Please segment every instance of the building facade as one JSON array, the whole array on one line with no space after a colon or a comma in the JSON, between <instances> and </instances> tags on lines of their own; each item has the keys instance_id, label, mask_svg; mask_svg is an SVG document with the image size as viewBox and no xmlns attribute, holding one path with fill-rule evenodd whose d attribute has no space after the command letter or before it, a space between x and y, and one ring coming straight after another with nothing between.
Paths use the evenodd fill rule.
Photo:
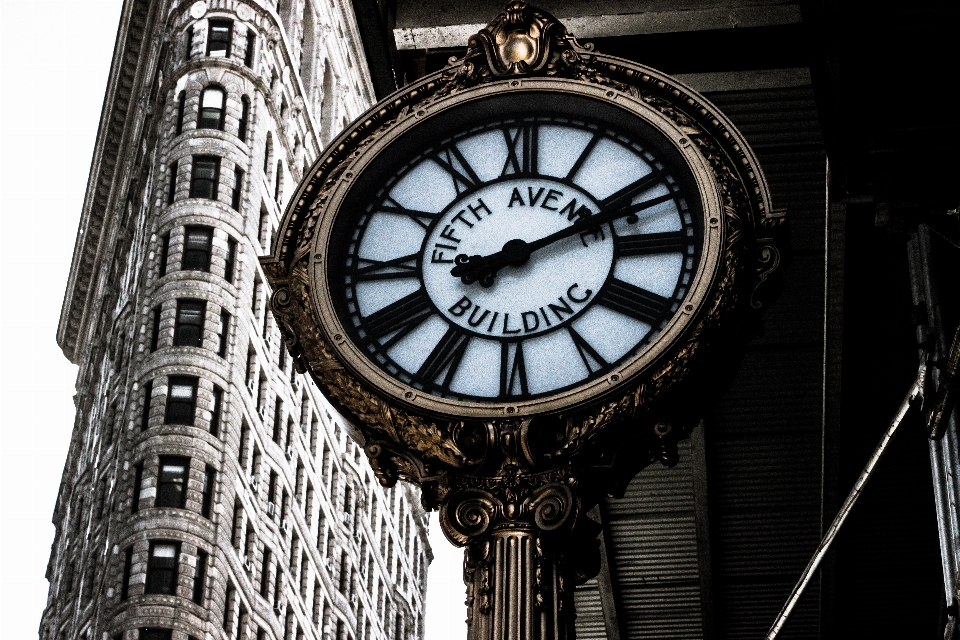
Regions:
<instances>
[{"instance_id":1,"label":"building facade","mask_svg":"<svg viewBox=\"0 0 960 640\"><path fill-rule=\"evenodd\" d=\"M403 485L384 490L376 481L346 422L292 365L269 310L269 291L256 258L267 251L283 209L305 171L336 132L375 101L351 7L337 0L125 1L58 336L65 354L79 366L76 422L54 515L56 534L47 571L50 590L39 633L43 640L110 639L392 640L422 637L426 571L432 556L417 492Z\"/></svg>"}]
</instances>

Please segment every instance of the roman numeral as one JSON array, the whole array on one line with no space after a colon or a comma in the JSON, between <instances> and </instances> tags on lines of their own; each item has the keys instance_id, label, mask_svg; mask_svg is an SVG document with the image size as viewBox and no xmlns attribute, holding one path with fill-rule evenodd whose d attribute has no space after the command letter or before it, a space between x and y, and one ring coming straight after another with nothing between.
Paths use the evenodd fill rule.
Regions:
<instances>
[{"instance_id":1,"label":"roman numeral","mask_svg":"<svg viewBox=\"0 0 960 640\"><path fill-rule=\"evenodd\" d=\"M456 192L458 196L464 192L474 187L480 182L479 178L455 145L451 145L433 155L432 159L450 175Z\"/></svg>"},{"instance_id":2,"label":"roman numeral","mask_svg":"<svg viewBox=\"0 0 960 640\"><path fill-rule=\"evenodd\" d=\"M513 175L535 175L537 171L538 143L538 129L536 125L523 125L513 130L506 128L502 129L507 149L507 156L500 176Z\"/></svg>"},{"instance_id":3,"label":"roman numeral","mask_svg":"<svg viewBox=\"0 0 960 640\"><path fill-rule=\"evenodd\" d=\"M383 348L388 348L401 339L425 320L432 312L430 302L425 290L422 288L394 302L364 318L363 324L368 333L381 344Z\"/></svg>"},{"instance_id":4,"label":"roman numeral","mask_svg":"<svg viewBox=\"0 0 960 640\"><path fill-rule=\"evenodd\" d=\"M449 388L471 338L466 334L457 328L450 326L416 373L418 378L434 383L438 383L445 388ZM443 375L442 381L437 380Z\"/></svg>"},{"instance_id":5,"label":"roman numeral","mask_svg":"<svg viewBox=\"0 0 960 640\"><path fill-rule=\"evenodd\" d=\"M567 329L587 370L590 374L605 368L609 365L591 345L569 324Z\"/></svg>"},{"instance_id":6,"label":"roman numeral","mask_svg":"<svg viewBox=\"0 0 960 640\"><path fill-rule=\"evenodd\" d=\"M566 180L571 182L601 139L601 134L596 132L584 149L566 176Z\"/></svg>"},{"instance_id":7,"label":"roman numeral","mask_svg":"<svg viewBox=\"0 0 960 640\"><path fill-rule=\"evenodd\" d=\"M377 209L381 212L403 215L410 218L424 229L429 228L430 225L440 214L409 209L405 208L388 195Z\"/></svg>"},{"instance_id":8,"label":"roman numeral","mask_svg":"<svg viewBox=\"0 0 960 640\"><path fill-rule=\"evenodd\" d=\"M356 258L357 265L351 272L358 282L409 278L417 276L417 266L418 254L412 254L385 261L361 258Z\"/></svg>"},{"instance_id":9,"label":"roman numeral","mask_svg":"<svg viewBox=\"0 0 960 640\"><path fill-rule=\"evenodd\" d=\"M515 396L520 397L527 396L529 392L526 374L522 343L516 342L501 342L500 392L500 398L507 398Z\"/></svg>"},{"instance_id":10,"label":"roman numeral","mask_svg":"<svg viewBox=\"0 0 960 640\"><path fill-rule=\"evenodd\" d=\"M619 256L624 257L641 256L659 254L684 252L689 243L689 241L682 231L664 232L617 236L615 241L615 245Z\"/></svg>"},{"instance_id":11,"label":"roman numeral","mask_svg":"<svg viewBox=\"0 0 960 640\"><path fill-rule=\"evenodd\" d=\"M668 313L668 299L626 282L613 278L605 287L597 299L597 303L622 314L657 328L662 318Z\"/></svg>"},{"instance_id":12,"label":"roman numeral","mask_svg":"<svg viewBox=\"0 0 960 640\"><path fill-rule=\"evenodd\" d=\"M599 203L604 210L620 208L627 206L634 197L646 191L661 182L660 176L655 172L651 172L632 183L627 185L609 196Z\"/></svg>"}]
</instances>

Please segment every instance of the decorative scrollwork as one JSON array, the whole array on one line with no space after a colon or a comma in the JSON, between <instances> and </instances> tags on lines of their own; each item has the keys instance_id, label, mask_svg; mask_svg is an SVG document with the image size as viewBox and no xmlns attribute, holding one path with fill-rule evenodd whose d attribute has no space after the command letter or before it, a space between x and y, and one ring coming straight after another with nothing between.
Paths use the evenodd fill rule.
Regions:
<instances>
[{"instance_id":1,"label":"decorative scrollwork","mask_svg":"<svg viewBox=\"0 0 960 640\"><path fill-rule=\"evenodd\" d=\"M575 510L576 501L568 485L557 483L553 483L538 489L530 499L530 504L536 526L543 531L552 531L560 528L566 523Z\"/></svg>"},{"instance_id":2,"label":"decorative scrollwork","mask_svg":"<svg viewBox=\"0 0 960 640\"><path fill-rule=\"evenodd\" d=\"M454 494L440 510L440 521L444 532L453 543L459 546L463 546L472 539L482 536L489 531L491 525L502 510L498 500L491 494L477 490L471 490Z\"/></svg>"}]
</instances>

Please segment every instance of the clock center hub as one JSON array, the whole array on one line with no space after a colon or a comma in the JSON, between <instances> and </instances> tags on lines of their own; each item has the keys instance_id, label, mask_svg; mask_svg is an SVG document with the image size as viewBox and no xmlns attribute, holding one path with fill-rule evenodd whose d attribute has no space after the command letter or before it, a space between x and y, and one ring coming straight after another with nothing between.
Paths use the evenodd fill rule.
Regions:
<instances>
[{"instance_id":1,"label":"clock center hub","mask_svg":"<svg viewBox=\"0 0 960 640\"><path fill-rule=\"evenodd\" d=\"M421 265L424 287L433 304L448 321L473 334L494 338L526 337L550 331L570 322L587 309L610 275L614 257L614 243L609 223L564 233L584 218L601 212L598 203L582 189L548 178L513 178L488 184L455 200L444 210L428 233L423 245ZM495 273L489 280L472 281L451 275L459 257L484 260Z\"/></svg>"}]
</instances>

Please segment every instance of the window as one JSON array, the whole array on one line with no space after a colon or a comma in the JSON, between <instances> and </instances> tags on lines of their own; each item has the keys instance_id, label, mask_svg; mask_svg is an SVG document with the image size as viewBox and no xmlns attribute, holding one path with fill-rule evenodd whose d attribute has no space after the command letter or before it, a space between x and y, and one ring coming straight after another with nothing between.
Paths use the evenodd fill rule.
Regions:
<instances>
[{"instance_id":1,"label":"window","mask_svg":"<svg viewBox=\"0 0 960 640\"><path fill-rule=\"evenodd\" d=\"M143 467L143 461L135 465L134 470L133 493L131 507L131 513L136 513L139 509L139 504L141 491Z\"/></svg>"},{"instance_id":2,"label":"window","mask_svg":"<svg viewBox=\"0 0 960 640\"><path fill-rule=\"evenodd\" d=\"M250 99L246 96L241 97L241 112L238 124L238 138L245 143L247 140L247 133L249 118Z\"/></svg>"},{"instance_id":3,"label":"window","mask_svg":"<svg viewBox=\"0 0 960 640\"><path fill-rule=\"evenodd\" d=\"M198 381L197 377L177 376L169 378L169 390L166 408L165 423L170 424L179 424L194 425L194 420Z\"/></svg>"},{"instance_id":4,"label":"window","mask_svg":"<svg viewBox=\"0 0 960 640\"><path fill-rule=\"evenodd\" d=\"M239 211L240 209L244 171L235 167L232 188L231 204L232 208Z\"/></svg>"},{"instance_id":5,"label":"window","mask_svg":"<svg viewBox=\"0 0 960 640\"><path fill-rule=\"evenodd\" d=\"M278 159L277 163L275 187L275 191L274 198L279 205L283 192L283 168L282 161Z\"/></svg>"},{"instance_id":6,"label":"window","mask_svg":"<svg viewBox=\"0 0 960 640\"><path fill-rule=\"evenodd\" d=\"M206 308L206 302L199 300L177 300L177 311L174 334L174 346L202 347L204 319Z\"/></svg>"},{"instance_id":7,"label":"window","mask_svg":"<svg viewBox=\"0 0 960 640\"><path fill-rule=\"evenodd\" d=\"M265 248L269 241L269 214L265 206L261 203L258 237L260 243L263 248Z\"/></svg>"},{"instance_id":8,"label":"window","mask_svg":"<svg viewBox=\"0 0 960 640\"><path fill-rule=\"evenodd\" d=\"M267 131L265 146L263 170L265 175L269 178L269 169L273 154L273 149L272 134Z\"/></svg>"},{"instance_id":9,"label":"window","mask_svg":"<svg viewBox=\"0 0 960 640\"><path fill-rule=\"evenodd\" d=\"M230 56L232 36L232 29L233 23L229 20L210 20L209 25L207 48L207 55L213 57L219 57L224 58Z\"/></svg>"},{"instance_id":10,"label":"window","mask_svg":"<svg viewBox=\"0 0 960 640\"><path fill-rule=\"evenodd\" d=\"M178 96L176 131L176 135L181 135L183 128L186 98L185 91L181 91Z\"/></svg>"},{"instance_id":11,"label":"window","mask_svg":"<svg viewBox=\"0 0 960 640\"><path fill-rule=\"evenodd\" d=\"M252 297L251 311L253 312L254 317L258 317L258 310L261 294L262 284L258 273L255 277Z\"/></svg>"},{"instance_id":12,"label":"window","mask_svg":"<svg viewBox=\"0 0 960 640\"><path fill-rule=\"evenodd\" d=\"M263 557L261 569L260 594L262 597L266 598L268 594L270 566L272 553L270 549L265 547L263 554Z\"/></svg>"},{"instance_id":13,"label":"window","mask_svg":"<svg viewBox=\"0 0 960 640\"><path fill-rule=\"evenodd\" d=\"M214 492L216 476L216 469L210 465L206 465L202 490L201 515L207 518L210 517Z\"/></svg>"},{"instance_id":14,"label":"window","mask_svg":"<svg viewBox=\"0 0 960 640\"><path fill-rule=\"evenodd\" d=\"M153 308L152 317L152 324L150 344L150 351L153 352L157 350L158 346L161 314L161 307L160 306Z\"/></svg>"},{"instance_id":15,"label":"window","mask_svg":"<svg viewBox=\"0 0 960 640\"><path fill-rule=\"evenodd\" d=\"M176 194L176 190L178 167L178 163L176 161L170 164L169 169L167 204L170 205L174 203Z\"/></svg>"},{"instance_id":16,"label":"window","mask_svg":"<svg viewBox=\"0 0 960 640\"><path fill-rule=\"evenodd\" d=\"M217 352L220 357L225 357L227 352L229 332L231 315L226 310L221 310L219 322L218 344L218 348Z\"/></svg>"},{"instance_id":17,"label":"window","mask_svg":"<svg viewBox=\"0 0 960 640\"><path fill-rule=\"evenodd\" d=\"M224 90L218 87L212 86L204 89L201 95L200 111L197 128L207 128L223 130L224 126L224 111L225 95Z\"/></svg>"},{"instance_id":18,"label":"window","mask_svg":"<svg viewBox=\"0 0 960 640\"><path fill-rule=\"evenodd\" d=\"M145 594L157 594L176 595L178 563L180 548L179 542L165 541L151 541L147 569L147 576Z\"/></svg>"},{"instance_id":19,"label":"window","mask_svg":"<svg viewBox=\"0 0 960 640\"><path fill-rule=\"evenodd\" d=\"M170 235L171 234L167 233L160 238L160 248L158 258L158 277L162 277L166 275L169 249Z\"/></svg>"},{"instance_id":20,"label":"window","mask_svg":"<svg viewBox=\"0 0 960 640\"><path fill-rule=\"evenodd\" d=\"M252 69L254 65L255 46L256 40L256 35L252 30L248 30L246 34L246 46L244 58L244 65Z\"/></svg>"},{"instance_id":21,"label":"window","mask_svg":"<svg viewBox=\"0 0 960 640\"><path fill-rule=\"evenodd\" d=\"M221 419L222 407L223 390L217 386L214 386L213 391L213 402L210 421L210 434L214 436L219 436L219 431Z\"/></svg>"},{"instance_id":22,"label":"window","mask_svg":"<svg viewBox=\"0 0 960 640\"><path fill-rule=\"evenodd\" d=\"M209 271L213 231L210 227L189 226L185 228L184 249L182 263L182 269L189 270Z\"/></svg>"},{"instance_id":23,"label":"window","mask_svg":"<svg viewBox=\"0 0 960 640\"><path fill-rule=\"evenodd\" d=\"M188 28L186 34L186 59L190 59L193 55L194 35L194 26L191 24Z\"/></svg>"},{"instance_id":24,"label":"window","mask_svg":"<svg viewBox=\"0 0 960 640\"><path fill-rule=\"evenodd\" d=\"M171 640L172 636L172 630L164 629L156 629L146 628L141 630L139 636L140 640Z\"/></svg>"},{"instance_id":25,"label":"window","mask_svg":"<svg viewBox=\"0 0 960 640\"><path fill-rule=\"evenodd\" d=\"M198 549L196 560L196 565L194 577L192 598L195 603L202 604L204 587L208 557L208 552Z\"/></svg>"},{"instance_id":26,"label":"window","mask_svg":"<svg viewBox=\"0 0 960 640\"><path fill-rule=\"evenodd\" d=\"M225 257L224 274L224 278L227 282L232 284L234 279L237 249L237 241L228 237L227 244L227 249Z\"/></svg>"},{"instance_id":27,"label":"window","mask_svg":"<svg viewBox=\"0 0 960 640\"><path fill-rule=\"evenodd\" d=\"M129 547L125 550L124 557L124 561L122 575L122 580L120 598L122 600L127 600L129 593L129 584L131 575L133 548Z\"/></svg>"},{"instance_id":28,"label":"window","mask_svg":"<svg viewBox=\"0 0 960 640\"><path fill-rule=\"evenodd\" d=\"M155 507L162 507L184 508L186 500L186 490L189 474L189 458L179 457L161 456L159 463L159 471Z\"/></svg>"},{"instance_id":29,"label":"window","mask_svg":"<svg viewBox=\"0 0 960 640\"><path fill-rule=\"evenodd\" d=\"M153 380L145 382L144 387L144 397L142 414L141 419L141 429L145 431L149 426L149 422L151 409L153 386Z\"/></svg>"},{"instance_id":30,"label":"window","mask_svg":"<svg viewBox=\"0 0 960 640\"><path fill-rule=\"evenodd\" d=\"M190 198L217 199L220 162L220 158L213 156L193 156L190 191Z\"/></svg>"}]
</instances>

